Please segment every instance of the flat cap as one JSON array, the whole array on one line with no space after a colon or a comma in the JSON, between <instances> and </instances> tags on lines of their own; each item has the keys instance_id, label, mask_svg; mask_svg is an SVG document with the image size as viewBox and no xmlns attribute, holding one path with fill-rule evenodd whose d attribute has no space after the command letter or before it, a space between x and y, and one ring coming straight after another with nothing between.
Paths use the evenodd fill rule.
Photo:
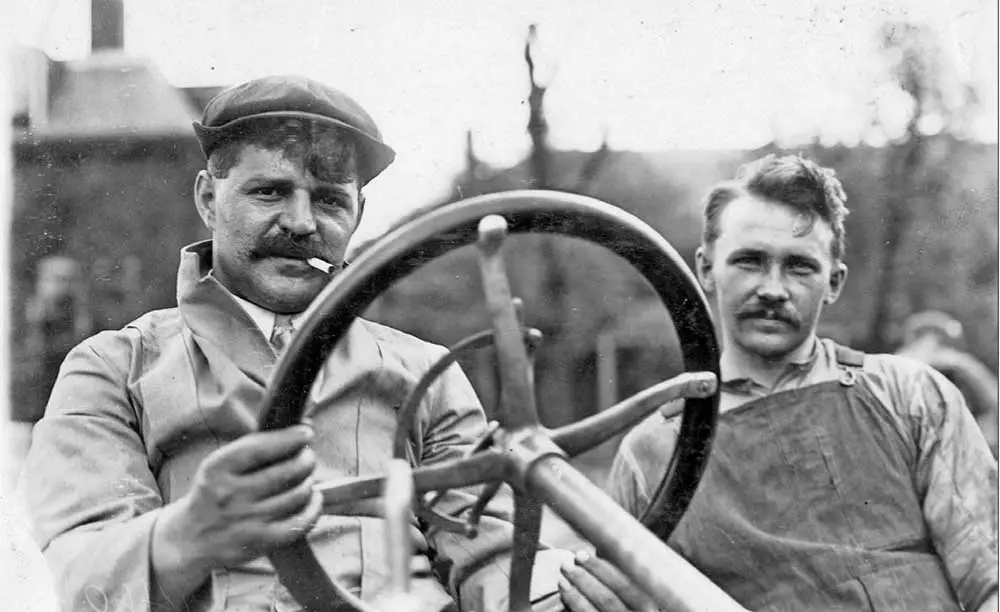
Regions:
<instances>
[{"instance_id":1,"label":"flat cap","mask_svg":"<svg viewBox=\"0 0 1000 612\"><path fill-rule=\"evenodd\" d=\"M313 121L337 127L353 138L359 154L358 167L362 184L366 184L391 164L395 157L395 151L384 143L380 132L373 120L360 104L341 91L305 77L289 75L274 75L253 80L218 93L206 106L200 122L194 122L194 129L206 158L226 138L232 134L234 129L251 121L264 118L294 118Z\"/></svg>"}]
</instances>

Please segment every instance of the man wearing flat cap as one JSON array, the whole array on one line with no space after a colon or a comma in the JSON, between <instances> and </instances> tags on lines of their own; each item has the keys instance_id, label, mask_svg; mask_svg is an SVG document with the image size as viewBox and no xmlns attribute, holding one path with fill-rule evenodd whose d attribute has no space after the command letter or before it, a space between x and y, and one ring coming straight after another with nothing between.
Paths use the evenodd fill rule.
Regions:
<instances>
[{"instance_id":1,"label":"man wearing flat cap","mask_svg":"<svg viewBox=\"0 0 1000 612\"><path fill-rule=\"evenodd\" d=\"M195 204L213 238L183 249L177 283L178 307L149 313L117 331L105 331L78 345L66 358L25 464L26 493L37 536L55 578L62 609L134 612L138 610L299 610L264 555L306 532L325 570L368 600L383 590L389 573L384 551L385 527L376 510L360 508L349 516L320 516L321 502L314 481L382 473L391 456L397 406L444 349L363 319L355 321L320 372L306 409L312 424L257 433L258 407L277 360L304 311L330 279L306 261L315 257L339 269L365 205L362 188L393 162L394 154L365 110L345 94L308 79L282 76L258 79L218 94L194 128L208 161L195 182ZM507 557L490 553L510 538L511 526L504 519L486 517L478 539L428 532L417 537L411 586L423 610L465 609L506 611ZM417 413L415 460L425 465L458 457L485 431L484 414L470 385L456 365L434 383ZM540 552L532 598L558 604L558 551ZM440 581L431 573L431 557L452 571ZM456 496L444 499L444 510L466 503Z\"/></svg>"}]
</instances>

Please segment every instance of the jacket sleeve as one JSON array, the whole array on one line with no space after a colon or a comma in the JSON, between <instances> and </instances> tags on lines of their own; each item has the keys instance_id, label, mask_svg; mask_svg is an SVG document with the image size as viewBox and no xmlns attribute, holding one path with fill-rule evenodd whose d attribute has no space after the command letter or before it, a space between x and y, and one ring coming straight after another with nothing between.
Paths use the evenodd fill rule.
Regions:
<instances>
[{"instance_id":1,"label":"jacket sleeve","mask_svg":"<svg viewBox=\"0 0 1000 612\"><path fill-rule=\"evenodd\" d=\"M65 360L51 394L46 413L36 427L24 468L25 494L36 537L52 574L61 610L133 611L150 609L150 535L163 500L149 466L136 413L132 405L127 381L133 346L125 332L104 332L73 349Z\"/></svg>"},{"instance_id":2,"label":"jacket sleeve","mask_svg":"<svg viewBox=\"0 0 1000 612\"><path fill-rule=\"evenodd\" d=\"M918 374L915 383L899 390L913 418L917 448L916 484L923 503L923 511L936 550L943 560L953 586L964 609L975 609L991 594L997 591L998 557L997 498L996 493L998 482L997 466L984 437L957 388L939 373L928 368Z\"/></svg>"},{"instance_id":3,"label":"jacket sleeve","mask_svg":"<svg viewBox=\"0 0 1000 612\"><path fill-rule=\"evenodd\" d=\"M614 458L604 489L614 500L636 518L642 517L667 469L678 439L680 418L666 419L657 411L637 426L624 437Z\"/></svg>"},{"instance_id":4,"label":"jacket sleeve","mask_svg":"<svg viewBox=\"0 0 1000 612\"><path fill-rule=\"evenodd\" d=\"M481 519L479 532L476 538L443 531L427 534L437 557L437 565L447 567L449 587L463 611L488 612L507 612L509 573L513 529L512 520L512 498L506 485L488 506ZM447 461L461 457L485 431L485 416L471 385L458 367L453 365L432 387L426 400L427 412L424 416L423 446L418 462L424 465ZM564 609L557 591L561 564L573 556L569 551L556 549L542 549L536 554L531 590L535 612ZM479 487L450 491L435 508L440 511L455 516L465 516L477 499Z\"/></svg>"},{"instance_id":5,"label":"jacket sleeve","mask_svg":"<svg viewBox=\"0 0 1000 612\"><path fill-rule=\"evenodd\" d=\"M648 504L650 496L650 488L637 462L637 456L627 436L622 442L613 460L605 486L605 490L615 502L635 517L641 516L643 510Z\"/></svg>"}]
</instances>

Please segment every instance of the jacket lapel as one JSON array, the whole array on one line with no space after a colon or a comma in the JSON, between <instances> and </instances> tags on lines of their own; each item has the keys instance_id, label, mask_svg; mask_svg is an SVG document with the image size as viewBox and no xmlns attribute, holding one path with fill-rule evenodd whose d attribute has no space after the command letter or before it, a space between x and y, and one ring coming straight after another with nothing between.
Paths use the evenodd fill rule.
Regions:
<instances>
[{"instance_id":1,"label":"jacket lapel","mask_svg":"<svg viewBox=\"0 0 1000 612\"><path fill-rule=\"evenodd\" d=\"M178 281L178 292L177 297L182 319L193 335L196 342L203 350L212 367L216 367L218 359L229 361L261 388L267 384L276 361L272 347L246 312L229 292L209 273L211 258L211 243L206 240L183 249ZM217 364L222 370L227 369L221 364Z\"/></svg>"}]
</instances>

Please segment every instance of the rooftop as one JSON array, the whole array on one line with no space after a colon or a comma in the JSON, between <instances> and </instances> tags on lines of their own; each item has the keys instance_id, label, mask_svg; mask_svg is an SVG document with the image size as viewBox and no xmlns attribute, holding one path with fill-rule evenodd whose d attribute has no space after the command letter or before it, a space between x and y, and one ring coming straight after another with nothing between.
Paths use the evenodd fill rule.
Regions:
<instances>
[{"instance_id":1,"label":"rooftop","mask_svg":"<svg viewBox=\"0 0 1000 612\"><path fill-rule=\"evenodd\" d=\"M129 56L118 50L105 50L94 53L82 60L63 62L52 61L35 50L23 49L15 55L15 131L21 141L84 138L122 138L193 137L191 123L200 114L194 98L170 84L152 64L144 59Z\"/></svg>"}]
</instances>

